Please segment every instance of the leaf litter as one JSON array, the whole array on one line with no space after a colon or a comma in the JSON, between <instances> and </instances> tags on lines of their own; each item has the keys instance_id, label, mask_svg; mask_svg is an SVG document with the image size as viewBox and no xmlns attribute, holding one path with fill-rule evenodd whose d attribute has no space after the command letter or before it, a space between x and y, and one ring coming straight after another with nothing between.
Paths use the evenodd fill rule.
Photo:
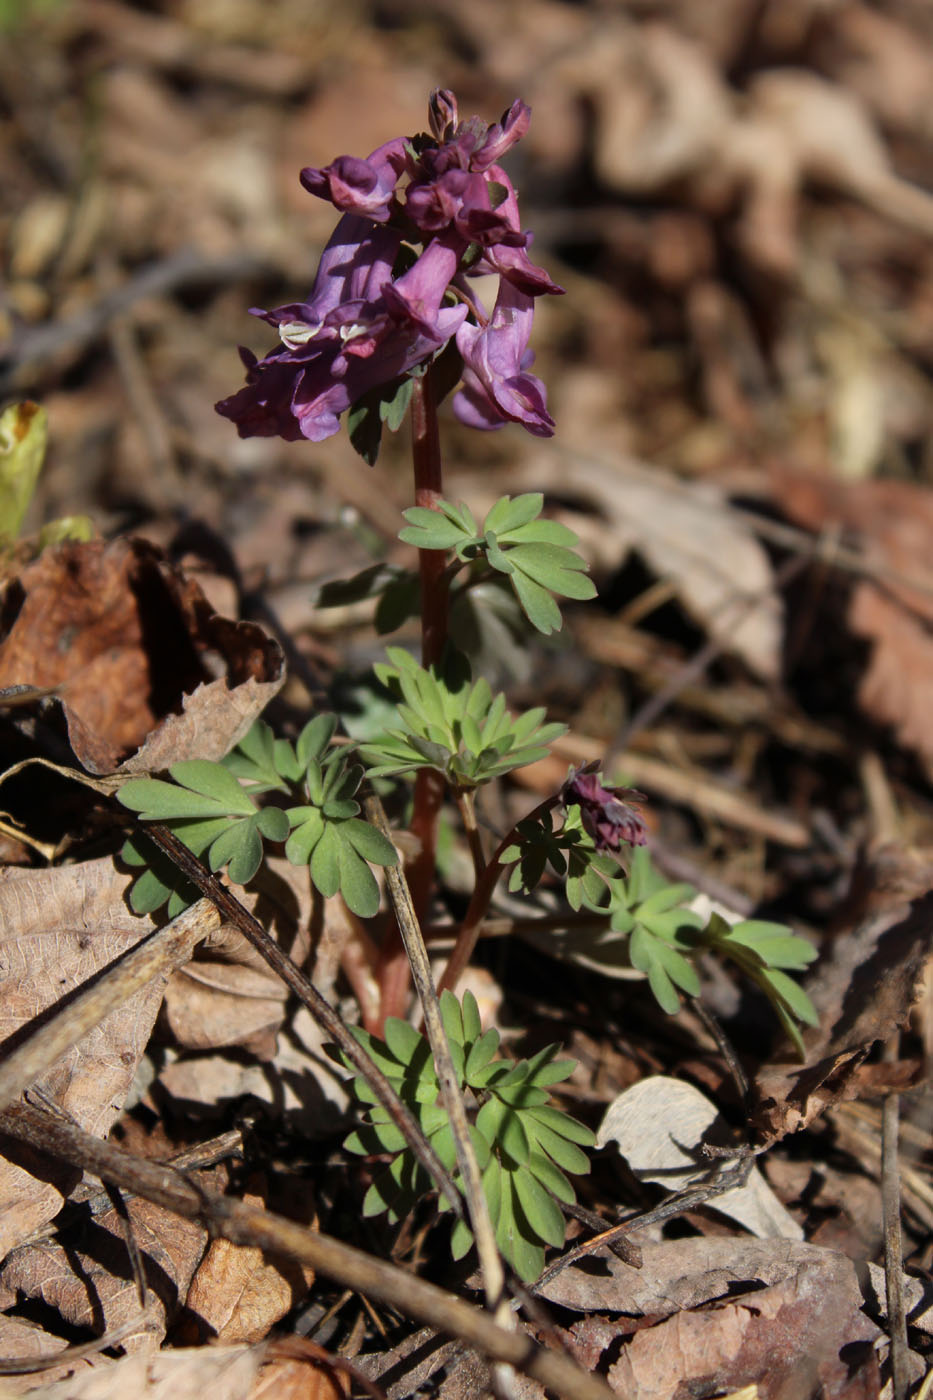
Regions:
<instances>
[{"instance_id":1,"label":"leaf litter","mask_svg":"<svg viewBox=\"0 0 933 1400\"><path fill-rule=\"evenodd\" d=\"M158 772L186 758L221 757L281 687L278 645L255 624L287 610L290 675L280 703L306 712L313 674L373 660L366 621L335 634L316 624L309 585L358 550L367 562L367 521L403 562L374 478L314 452L295 467L277 443L231 442L210 416L245 332L232 283L255 277L288 296L310 281L310 244L327 235L290 187L294 168L326 150L376 148L387 128L410 126L408 96L474 49L478 108L487 85L521 92L536 107L527 182L569 290L538 367L546 377L563 344L577 347L552 396L555 417L573 425L559 457L511 441L465 449L464 497L481 510L490 478L545 494L582 539L608 605L665 669L666 706L628 741L663 850L807 929L822 949L807 984L821 1027L805 1035L807 1060L770 1045L760 1006L730 981L703 975L753 1081L747 1119L716 1050L688 1015L660 1018L635 983L615 984L517 947L497 963L507 1000L500 1018L511 1036L560 1037L579 1058L570 1108L595 1122L628 1092L644 1094L628 1134L636 1179L640 1121L679 1151L707 1126L661 1128L661 1080L766 1145L780 1209L806 1239L843 1220L831 1200L790 1183L790 1166L819 1174L825 1154L878 1175L856 1138L844 1139L839 1103L908 1088L905 1130L930 1124L919 1040L931 1021L915 990L929 956L929 130L926 101L933 34L922 6L755 6L738 0L726 17L661 3L607 17L592 6L439 11L431 36L404 15L393 30L365 5L324 22L295 5L157 7L145 15L119 3L71 3L12 35L2 74L14 118L2 159L16 212L0 310L4 388L40 397L50 410L51 470L40 481L35 519L91 514L110 537L128 500L155 540L171 539L179 503L213 523L250 576L217 613L184 570L149 540L69 542L4 565L0 686L33 688L3 713L5 767L41 750L100 775ZM747 1238L706 1207L641 1231L639 1271L604 1250L569 1264L542 1288L563 1341L618 1392L878 1395L882 1309L877 1271L865 1285L864 1261L811 1243ZM320 1040L228 924L49 1069L46 1090L83 1126L166 1155L245 1114L249 1164L282 1169L324 1219L360 1226L344 1163L330 1160L341 1097L321 1065ZM293 1333L334 1309L327 1345L395 1361L395 1394L412 1393L397 1324L140 1199L127 1207L157 1298L126 1350L68 1364L67 1395L309 1395L347 1392L310 1356L276 1356L270 1329ZM65 798L36 768L9 781L11 829L45 826L52 867L24 846L2 878L7 1049L153 926L129 914L126 876L95 845L113 831L102 802ZM77 1177L17 1150L5 1163L7 1258L0 1275L6 1353L44 1352L132 1319L137 1303L117 1212L50 1229ZM574 731L609 747L659 687L578 639L535 656L546 693ZM346 1008L366 931L278 873L246 898L294 957ZM739 784L772 811L792 810L805 841L771 842L739 803L728 824L701 802L704 785ZM600 1162L587 1201L608 1222L663 1193ZM801 530L793 548L816 555L801 590L780 583L775 512ZM439 1393L480 1394L488 1381L476 1367L454 1363ZM86 140L87 63L100 85L103 140ZM705 708L692 707L685 662L710 641L716 655L698 675ZM648 781L665 763L691 784L695 802ZM209 1179L249 1199L238 1163L206 1170ZM910 1266L929 1268L928 1244L905 1213ZM794 716L834 737L820 748L788 738ZM423 1221L413 1219L394 1243L422 1260ZM39 1373L10 1383L39 1395L65 1394ZM840 569L813 544L844 530ZM94 248L116 255L119 302ZM877 1054L901 1030L899 1060Z\"/></svg>"}]
</instances>

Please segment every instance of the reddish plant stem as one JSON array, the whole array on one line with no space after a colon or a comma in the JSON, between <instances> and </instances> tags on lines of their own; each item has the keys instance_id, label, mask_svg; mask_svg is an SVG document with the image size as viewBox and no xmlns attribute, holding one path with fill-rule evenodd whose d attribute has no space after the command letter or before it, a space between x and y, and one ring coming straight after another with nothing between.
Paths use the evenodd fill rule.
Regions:
<instances>
[{"instance_id":1,"label":"reddish plant stem","mask_svg":"<svg viewBox=\"0 0 933 1400\"><path fill-rule=\"evenodd\" d=\"M434 879L437 823L445 792L445 780L433 770L425 769L416 774L411 829L420 849L405 871L418 921L423 923ZM434 509L442 495L442 471L434 385L430 368L424 375L414 380L411 406L412 448L416 506ZM449 579L446 570L447 556L443 550L420 550L419 555L421 594L422 664L427 667L440 662L448 635ZM410 988L410 975L406 953L397 928L393 925L384 939L379 975L382 1016L405 1016Z\"/></svg>"},{"instance_id":2,"label":"reddish plant stem","mask_svg":"<svg viewBox=\"0 0 933 1400\"><path fill-rule=\"evenodd\" d=\"M504 868L500 863L502 855L514 840L514 828L500 842L488 864L478 879L465 916L458 932L454 947L437 987L438 993L446 989L453 991L471 956L479 936L483 922L496 886ZM546 799L530 812L525 820L534 820L544 815L560 802L560 793Z\"/></svg>"}]
</instances>

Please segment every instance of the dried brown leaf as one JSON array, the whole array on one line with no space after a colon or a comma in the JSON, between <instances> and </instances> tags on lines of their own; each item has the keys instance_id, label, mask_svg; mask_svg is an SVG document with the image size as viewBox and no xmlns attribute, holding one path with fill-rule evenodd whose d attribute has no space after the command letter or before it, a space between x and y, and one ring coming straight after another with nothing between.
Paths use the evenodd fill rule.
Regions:
<instances>
[{"instance_id":1,"label":"dried brown leaf","mask_svg":"<svg viewBox=\"0 0 933 1400\"><path fill-rule=\"evenodd\" d=\"M794 1396L800 1399L817 1393L829 1400L876 1400L880 1393L880 1374L872 1345L879 1332L861 1311L862 1300L852 1263L841 1255L827 1254L826 1258L800 1266L791 1277L710 1310L680 1312L647 1329L639 1330L626 1344L618 1361L608 1371L609 1382L624 1396L637 1394L640 1400L671 1400L682 1394L717 1393L755 1384L759 1400Z\"/></svg>"},{"instance_id":2,"label":"dried brown leaf","mask_svg":"<svg viewBox=\"0 0 933 1400\"><path fill-rule=\"evenodd\" d=\"M5 1261L0 1279L5 1290L23 1298L38 1299L57 1310L65 1320L75 1326L113 1329L138 1317L140 1329L126 1336L121 1344L129 1350L155 1351L177 1315L207 1240L207 1232L199 1223L187 1220L139 1198L127 1202L129 1218L141 1256L150 1292L147 1310L142 1312L119 1217L114 1209L108 1210L82 1226L75 1242L66 1235L63 1240L44 1240L12 1251Z\"/></svg>"},{"instance_id":3,"label":"dried brown leaf","mask_svg":"<svg viewBox=\"0 0 933 1400\"><path fill-rule=\"evenodd\" d=\"M57 1004L138 941L152 928L151 920L132 915L125 902L128 878L118 873L109 858L69 867L39 871L14 868L0 870L0 1034L7 1046L47 1008ZM89 1132L104 1136L119 1113L144 1050L162 998L165 982L160 978L109 1015L43 1077L42 1087ZM40 1179L13 1162L0 1160L0 1256L56 1214L76 1175L65 1168L43 1168Z\"/></svg>"},{"instance_id":4,"label":"dried brown leaf","mask_svg":"<svg viewBox=\"0 0 933 1400\"><path fill-rule=\"evenodd\" d=\"M669 1192L695 1185L706 1178L713 1163L702 1155L701 1144L724 1146L729 1142L728 1128L711 1100L689 1082L652 1074L622 1092L609 1104L596 1136L599 1149L614 1143L637 1179L664 1186ZM709 1203L710 1208L735 1220L760 1238L803 1239L803 1230L778 1200L757 1168L753 1165L746 1184L716 1195Z\"/></svg>"},{"instance_id":5,"label":"dried brown leaf","mask_svg":"<svg viewBox=\"0 0 933 1400\"><path fill-rule=\"evenodd\" d=\"M854 928L839 935L804 983L819 1016L819 1026L803 1032L808 1061L803 1065L771 1060L756 1075L753 1124L760 1141L767 1144L808 1124L834 1102L878 1092L874 1077L863 1080L857 1072L875 1042L887 1040L908 1018L922 970L933 949L933 897L930 870L915 865L892 851L878 853L869 880L876 881L874 898L863 920Z\"/></svg>"},{"instance_id":6,"label":"dried brown leaf","mask_svg":"<svg viewBox=\"0 0 933 1400\"><path fill-rule=\"evenodd\" d=\"M259 1248L237 1245L223 1239L213 1241L200 1264L188 1290L187 1309L196 1316L204 1334L216 1337L221 1343L257 1342L266 1337L271 1328L303 1297L314 1281L313 1271L282 1261L271 1261ZM242 1198L249 1204L265 1205L263 1196L246 1192ZM311 1219L314 1211L306 1210L306 1218Z\"/></svg>"},{"instance_id":7,"label":"dried brown leaf","mask_svg":"<svg viewBox=\"0 0 933 1400\"><path fill-rule=\"evenodd\" d=\"M80 762L93 773L135 773L162 768L185 757L219 758L237 742L283 682L283 659L279 647L256 626L222 618L213 612L197 585L171 566L156 547L139 539L66 544L47 550L5 586L3 635L0 645L0 687L26 683L55 689L63 704L72 745Z\"/></svg>"}]
</instances>

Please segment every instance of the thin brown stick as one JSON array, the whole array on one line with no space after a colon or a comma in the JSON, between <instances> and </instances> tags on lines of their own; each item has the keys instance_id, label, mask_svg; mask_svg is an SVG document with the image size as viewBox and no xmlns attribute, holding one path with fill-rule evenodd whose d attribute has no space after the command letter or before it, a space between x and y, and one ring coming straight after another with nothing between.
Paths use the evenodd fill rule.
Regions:
<instances>
[{"instance_id":1,"label":"thin brown stick","mask_svg":"<svg viewBox=\"0 0 933 1400\"><path fill-rule=\"evenodd\" d=\"M336 1240L260 1208L207 1191L171 1167L133 1156L31 1105L17 1103L0 1115L2 1132L143 1197L179 1215L200 1221L212 1234L311 1266L315 1271L449 1335L462 1338L493 1360L517 1367L558 1394L580 1400L613 1400L613 1393L599 1375L587 1373L567 1355L542 1349L525 1333L505 1331L480 1310L413 1275Z\"/></svg>"},{"instance_id":2,"label":"thin brown stick","mask_svg":"<svg viewBox=\"0 0 933 1400\"><path fill-rule=\"evenodd\" d=\"M890 1092L883 1100L882 1115L881 1181L884 1237L884 1264L893 1400L906 1400L910 1386L910 1370L902 1260L903 1256L898 1148L899 1094ZM900 1037L896 1036L884 1046L883 1058L893 1061L898 1058Z\"/></svg>"},{"instance_id":3,"label":"thin brown stick","mask_svg":"<svg viewBox=\"0 0 933 1400\"><path fill-rule=\"evenodd\" d=\"M468 963L476 944L497 883L505 868L500 863L504 851L514 842L514 828L500 842L477 882L466 913L459 929L453 950L438 985L438 991L446 989L453 990ZM554 794L538 805L524 820L533 821L543 816L560 802L560 794Z\"/></svg>"},{"instance_id":4,"label":"thin brown stick","mask_svg":"<svg viewBox=\"0 0 933 1400\"><path fill-rule=\"evenodd\" d=\"M479 1258L487 1304L501 1326L511 1328L514 1321L505 1295L505 1274L491 1221L458 1077L452 1058L426 949L416 915L412 897L401 867L386 867L385 875L400 933L408 958L415 987L424 1013L425 1029L432 1052L443 1104L447 1113L463 1181L470 1221ZM391 838L381 801L374 795L367 798L364 805L367 818L387 839Z\"/></svg>"}]
</instances>

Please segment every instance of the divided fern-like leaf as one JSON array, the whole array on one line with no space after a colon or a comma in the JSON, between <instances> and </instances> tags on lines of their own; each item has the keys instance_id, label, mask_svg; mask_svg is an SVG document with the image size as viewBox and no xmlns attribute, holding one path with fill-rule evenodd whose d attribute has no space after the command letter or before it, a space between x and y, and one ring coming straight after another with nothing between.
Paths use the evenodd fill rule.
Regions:
<instances>
[{"instance_id":1,"label":"divided fern-like leaf","mask_svg":"<svg viewBox=\"0 0 933 1400\"><path fill-rule=\"evenodd\" d=\"M493 695L485 678L471 684L461 668L446 672L437 667L421 668L404 649L392 647L387 650L388 662L375 665L378 678L402 697L397 711L401 725L360 746L360 755L367 761L369 778L400 776L429 766L439 770L456 788L470 789L546 756L548 745L566 729L563 725L543 722L545 710L540 707L516 718L507 711L504 694Z\"/></svg>"},{"instance_id":2,"label":"divided fern-like leaf","mask_svg":"<svg viewBox=\"0 0 933 1400\"><path fill-rule=\"evenodd\" d=\"M513 498L504 496L493 505L480 529L467 507L440 500L436 510L415 507L403 512L408 524L400 533L401 540L422 549L452 551L461 563L483 558L490 569L507 577L526 617L537 630L547 635L562 627L562 619L554 595L583 600L595 597L596 588L586 574L587 564L574 550L578 540L572 531L557 522L539 518L544 502L542 493L526 493Z\"/></svg>"},{"instance_id":3,"label":"divided fern-like leaf","mask_svg":"<svg viewBox=\"0 0 933 1400\"><path fill-rule=\"evenodd\" d=\"M512 1063L495 1059L500 1037L494 1028L483 1032L476 1000L468 991L460 1002L447 990L441 995L441 1013L463 1092L480 1107L470 1130L499 1247L517 1273L529 1283L542 1271L545 1246L563 1244L564 1220L558 1202L572 1204L576 1196L567 1174L583 1174L590 1168L583 1146L592 1146L593 1136L585 1126L548 1104L548 1088L570 1076L575 1063L555 1058L556 1046L548 1046L531 1059ZM353 1032L411 1110L443 1163L453 1171L457 1167L453 1137L440 1100L436 1072L427 1041L405 1022L388 1019L384 1041L358 1029ZM364 1201L364 1215L386 1213L392 1221L400 1219L431 1185L410 1151L397 1143L396 1131L380 1108L372 1106L373 1094L358 1076L352 1083L357 1098L367 1106L364 1123L344 1142L348 1151L380 1156L390 1153L394 1159L375 1180ZM471 1246L472 1235L466 1223L454 1224L450 1245L455 1258L461 1258Z\"/></svg>"}]
</instances>

